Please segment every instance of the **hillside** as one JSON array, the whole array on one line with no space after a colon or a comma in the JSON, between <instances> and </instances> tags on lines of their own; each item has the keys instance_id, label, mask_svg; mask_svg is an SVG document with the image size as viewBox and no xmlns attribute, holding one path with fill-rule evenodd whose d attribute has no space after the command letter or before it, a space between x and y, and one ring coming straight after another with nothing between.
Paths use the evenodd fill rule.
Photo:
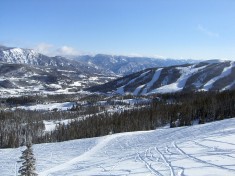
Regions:
<instances>
[{"instance_id":1,"label":"hillside","mask_svg":"<svg viewBox=\"0 0 235 176\"><path fill-rule=\"evenodd\" d=\"M94 56L95 57L85 55L83 56L76 56L70 59L59 56L51 57L38 53L32 49L28 49L13 47L0 46L0 65L1 69L0 74L0 94L15 94L28 93L26 94L35 93L65 93L76 92L82 89L105 83L123 75L131 73L155 66L163 66L174 65L191 62L193 62L188 60L159 59L136 57L119 56L103 55L99 54Z\"/></svg>"},{"instance_id":2,"label":"hillside","mask_svg":"<svg viewBox=\"0 0 235 176\"><path fill-rule=\"evenodd\" d=\"M83 72L64 69L60 69L51 67L45 67L23 64L0 63L0 94L5 95L10 95L12 96L22 94L32 94L36 93L41 94L46 93L54 94L67 93L71 93L76 92L90 86L104 83L113 79L117 77L100 74L94 73L85 73Z\"/></svg>"},{"instance_id":3,"label":"hillside","mask_svg":"<svg viewBox=\"0 0 235 176\"><path fill-rule=\"evenodd\" d=\"M199 62L195 60L179 59L169 59L171 58L165 59L160 58L140 57L128 56L108 55L102 54L98 54L93 56L87 55L77 56L73 57L74 60L100 68L107 71L108 72L112 72L115 74L122 75L126 75L143 70L148 68L159 67L165 67L175 65L180 65L188 63L192 63Z\"/></svg>"},{"instance_id":4,"label":"hillside","mask_svg":"<svg viewBox=\"0 0 235 176\"><path fill-rule=\"evenodd\" d=\"M75 92L87 87L94 85L101 84L116 78L114 74L105 71L96 67L91 66L80 62L68 59L59 56L53 57L49 57L42 54L38 53L31 49L13 48L2 46L0 46L0 94L8 94L33 93L43 93L47 92L56 93L64 93Z\"/></svg>"},{"instance_id":5,"label":"hillside","mask_svg":"<svg viewBox=\"0 0 235 176\"><path fill-rule=\"evenodd\" d=\"M163 67L154 68L148 69L132 74L126 76L113 81L107 83L103 85L95 86L87 89L90 91L99 92L110 92L114 93L123 94L130 93L134 95L142 95L156 93L163 93L183 91L201 91L216 90L220 90L235 89L235 61L219 61L215 60L213 61L207 61L201 62L197 64L189 64L177 66Z\"/></svg>"},{"instance_id":6,"label":"hillside","mask_svg":"<svg viewBox=\"0 0 235 176\"><path fill-rule=\"evenodd\" d=\"M192 175L199 176L211 174L215 176L228 175L235 175L235 156L234 152L235 148L235 119L233 118L202 125L196 125L191 127L169 128L164 128L151 131L135 132L115 134L102 137L77 140L55 143L35 145L33 147L36 160L36 168L40 176L53 175L83 175L85 176L92 175L167 175L172 176L177 175L181 176L186 175ZM0 170L1 174L5 176L14 175L16 170L20 167L20 163L16 163L21 154L22 148L17 149L0 149L0 161L2 164Z\"/></svg>"},{"instance_id":7,"label":"hillside","mask_svg":"<svg viewBox=\"0 0 235 176\"><path fill-rule=\"evenodd\" d=\"M99 73L102 71L97 69L82 63L72 60L70 60L60 56L51 57L38 53L35 51L31 49L14 48L2 46L0 46L0 62L7 63L20 64L24 64L37 66L52 67L59 69L63 69L77 71L87 73Z\"/></svg>"}]
</instances>

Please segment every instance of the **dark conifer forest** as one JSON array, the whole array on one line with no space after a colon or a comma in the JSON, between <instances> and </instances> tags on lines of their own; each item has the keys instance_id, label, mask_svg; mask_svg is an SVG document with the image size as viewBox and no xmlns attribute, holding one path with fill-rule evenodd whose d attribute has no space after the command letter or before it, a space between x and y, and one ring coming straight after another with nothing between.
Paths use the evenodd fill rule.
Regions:
<instances>
[{"instance_id":1,"label":"dark conifer forest","mask_svg":"<svg viewBox=\"0 0 235 176\"><path fill-rule=\"evenodd\" d=\"M33 144L41 143L67 141L67 140L96 137L116 133L147 130L152 130L167 125L171 127L189 126L195 123L201 124L223 119L235 117L235 91L213 92L191 92L164 94L145 97L151 99L150 103L144 105L138 104L131 108L123 109L125 110L110 113L103 109L98 105L92 105L96 101L105 98L100 96L88 97L90 104L84 108L78 105L67 111L34 111L18 110L10 111L2 110L0 113L0 147L3 148L18 147L26 144L25 141L27 135L31 135ZM56 120L71 119L69 123L58 123L55 130L49 132L45 132L45 126L43 122L45 120L58 121ZM19 103L31 103L36 101L31 97L29 98L13 98L5 100L2 103L10 104L11 105Z\"/></svg>"}]
</instances>

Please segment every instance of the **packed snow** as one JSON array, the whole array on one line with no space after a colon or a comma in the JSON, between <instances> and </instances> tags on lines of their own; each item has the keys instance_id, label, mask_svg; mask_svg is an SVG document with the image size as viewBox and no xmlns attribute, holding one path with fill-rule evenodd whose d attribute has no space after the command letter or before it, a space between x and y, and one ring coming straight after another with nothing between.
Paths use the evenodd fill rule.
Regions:
<instances>
[{"instance_id":1,"label":"packed snow","mask_svg":"<svg viewBox=\"0 0 235 176\"><path fill-rule=\"evenodd\" d=\"M145 85L145 84L138 86L133 93L133 95L138 95L141 90Z\"/></svg>"},{"instance_id":2,"label":"packed snow","mask_svg":"<svg viewBox=\"0 0 235 176\"><path fill-rule=\"evenodd\" d=\"M206 83L202 89L203 90L208 91L213 85L216 81L220 79L229 75L230 73L231 75L232 70L235 65L235 62L231 62L230 66L229 67L225 67L222 72L219 76L213 78Z\"/></svg>"},{"instance_id":3,"label":"packed snow","mask_svg":"<svg viewBox=\"0 0 235 176\"><path fill-rule=\"evenodd\" d=\"M149 88L151 88L152 85L159 79L161 72L163 68L159 68L161 69L156 70L154 75L153 76L152 80L148 83L146 85L143 91L142 90L142 94L146 94L147 93Z\"/></svg>"},{"instance_id":4,"label":"packed snow","mask_svg":"<svg viewBox=\"0 0 235 176\"><path fill-rule=\"evenodd\" d=\"M131 80L125 85L122 86L117 89L116 92L120 94L124 94L124 87L134 82L136 81L134 80L138 80L136 79L143 77L148 73L151 71L147 71L147 72L142 73L140 76L135 78Z\"/></svg>"},{"instance_id":5,"label":"packed snow","mask_svg":"<svg viewBox=\"0 0 235 176\"><path fill-rule=\"evenodd\" d=\"M206 67L207 66L203 66L201 67L196 68L192 67L178 67L178 68L181 72L182 73L180 77L176 82L166 85L160 87L156 89L151 91L149 94L156 93L160 93L177 92L182 91L189 77L196 73L200 70Z\"/></svg>"},{"instance_id":6,"label":"packed snow","mask_svg":"<svg viewBox=\"0 0 235 176\"><path fill-rule=\"evenodd\" d=\"M211 175L215 176L228 175L235 175L235 118L220 121L188 127L171 128L167 127L151 131L133 132L115 134L101 137L86 139L75 140L64 142L34 145L33 147L37 165L36 168L40 176L68 176L80 175L84 176L93 175L99 176L110 175L142 175L176 176L191 175L196 176ZM21 154L25 147L14 149L0 149L0 171L1 175L8 176L15 175L21 164L17 162Z\"/></svg>"}]
</instances>

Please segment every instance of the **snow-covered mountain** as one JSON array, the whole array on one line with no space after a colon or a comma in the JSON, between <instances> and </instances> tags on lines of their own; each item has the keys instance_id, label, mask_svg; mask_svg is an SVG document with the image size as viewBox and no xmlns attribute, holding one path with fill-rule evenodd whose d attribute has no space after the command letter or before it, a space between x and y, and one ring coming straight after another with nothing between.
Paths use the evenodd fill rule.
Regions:
<instances>
[{"instance_id":1,"label":"snow-covered mountain","mask_svg":"<svg viewBox=\"0 0 235 176\"><path fill-rule=\"evenodd\" d=\"M10 47L0 46L0 62L9 63L20 64L24 64L38 66L46 66L55 67L61 69L76 70L81 72L94 73L112 74L125 75L139 71L149 68L158 67L162 67L176 65L180 65L188 63L193 63L198 62L193 60L187 60L165 59L159 59L144 57L139 57L117 56L100 54L94 55L96 56L85 55L70 57L70 59L63 57L59 56L51 57L38 53L32 49L26 49Z\"/></svg>"},{"instance_id":2,"label":"snow-covered mountain","mask_svg":"<svg viewBox=\"0 0 235 176\"><path fill-rule=\"evenodd\" d=\"M89 74L71 70L63 69L57 69L53 67L42 67L31 65L22 64L0 63L0 94L9 95L24 93L44 93L48 92L55 93L63 93L76 92L84 88L99 84L101 84L111 80L116 77L102 75L93 73L94 74Z\"/></svg>"},{"instance_id":3,"label":"snow-covered mountain","mask_svg":"<svg viewBox=\"0 0 235 176\"><path fill-rule=\"evenodd\" d=\"M169 128L163 128L150 131L145 131L122 133L99 137L75 140L63 142L39 144L33 145L33 150L36 161L36 170L39 176L47 176L52 175L60 176L65 175L69 176L76 175L86 176L91 175L101 176L110 175L117 175L121 176L128 175L145 176L149 175L180 176L188 175L199 176L204 176L208 175L219 176L223 175L230 176L235 175L235 118L200 125L196 125L191 127ZM1 165L0 169L1 175L8 176L16 175L21 163L17 162L25 147L11 149L0 149L0 159Z\"/></svg>"},{"instance_id":4,"label":"snow-covered mountain","mask_svg":"<svg viewBox=\"0 0 235 176\"><path fill-rule=\"evenodd\" d=\"M81 73L85 73L90 74L92 73L109 74L103 70L91 65L77 61L69 59L59 56L51 57L38 53L32 49L12 48L10 47L0 46L0 62L8 63L21 64L33 65L36 66L53 67L57 69L61 69L80 72Z\"/></svg>"},{"instance_id":5,"label":"snow-covered mountain","mask_svg":"<svg viewBox=\"0 0 235 176\"><path fill-rule=\"evenodd\" d=\"M129 93L136 95L141 95L155 93L162 93L184 91L216 90L220 90L235 89L235 61L223 61L213 60L201 62L197 64L189 64L177 66L164 67L160 67L148 69L123 77L105 84L89 88L87 89L90 91L106 92L110 92L122 94Z\"/></svg>"},{"instance_id":6,"label":"snow-covered mountain","mask_svg":"<svg viewBox=\"0 0 235 176\"><path fill-rule=\"evenodd\" d=\"M50 90L51 91L57 91L63 93L75 91L94 85L100 84L109 81L116 76L111 73L90 65L73 60L67 59L63 57L58 56L54 57L49 57L42 54L38 53L31 49L13 48L2 46L0 46L0 94L16 94L26 92L41 92Z\"/></svg>"},{"instance_id":7,"label":"snow-covered mountain","mask_svg":"<svg viewBox=\"0 0 235 176\"><path fill-rule=\"evenodd\" d=\"M98 54L94 56L92 56L86 55L73 57L72 59L94 66L101 68L103 70L110 71L116 74L122 75L126 75L129 74L149 68L158 67L163 67L175 65L180 65L188 63L194 63L199 61L193 60L186 60L180 59L182 60L170 59L166 59L143 57L138 57L120 56L110 55Z\"/></svg>"},{"instance_id":8,"label":"snow-covered mountain","mask_svg":"<svg viewBox=\"0 0 235 176\"><path fill-rule=\"evenodd\" d=\"M79 56L69 59L59 56L51 57L38 53L31 49L13 48L0 46L0 93L17 93L26 91L31 92L46 90L70 92L94 86L88 90L92 91L124 93L131 93L137 95L152 93L174 92L184 90L220 90L233 89L235 86L235 73L234 62L228 61L220 61L216 60L197 63L189 63L194 61L186 60L160 59L106 55L84 56ZM117 74L125 75L133 72L137 72L108 83L107 82L117 78ZM186 65L178 65L186 63ZM100 85L104 83L108 84Z\"/></svg>"}]
</instances>

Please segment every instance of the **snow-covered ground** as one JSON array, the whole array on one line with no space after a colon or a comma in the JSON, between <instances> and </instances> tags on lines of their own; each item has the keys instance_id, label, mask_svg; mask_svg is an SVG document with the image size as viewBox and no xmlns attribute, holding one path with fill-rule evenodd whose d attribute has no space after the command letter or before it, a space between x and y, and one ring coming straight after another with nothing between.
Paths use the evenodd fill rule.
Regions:
<instances>
[{"instance_id":1,"label":"snow-covered ground","mask_svg":"<svg viewBox=\"0 0 235 176\"><path fill-rule=\"evenodd\" d=\"M181 75L176 82L162 86L149 92L149 94L156 93L160 93L177 92L182 91L187 81L192 75L196 73L200 70L206 67L207 66L202 66L200 67L195 68L193 67L179 67L177 68L181 71Z\"/></svg>"},{"instance_id":2,"label":"snow-covered ground","mask_svg":"<svg viewBox=\"0 0 235 176\"><path fill-rule=\"evenodd\" d=\"M65 102L63 103L54 103L44 104L40 104L28 106L18 106L17 109L21 109L30 110L35 111L33 110L42 111L48 111L48 110L50 111L55 109L65 111L72 108L74 104L75 105L77 104L73 102ZM14 107L13 111L15 109Z\"/></svg>"},{"instance_id":3,"label":"snow-covered ground","mask_svg":"<svg viewBox=\"0 0 235 176\"><path fill-rule=\"evenodd\" d=\"M124 87L134 82L139 78L141 78L145 76L146 74L150 72L151 71L147 71L143 73L138 77L131 80L126 84L120 87L115 91L120 94L124 94L125 92L124 91Z\"/></svg>"},{"instance_id":4,"label":"snow-covered ground","mask_svg":"<svg viewBox=\"0 0 235 176\"><path fill-rule=\"evenodd\" d=\"M230 66L229 67L225 67L222 72L219 76L215 77L210 80L204 85L202 90L208 91L213 85L215 82L216 81L220 79L229 75L230 74L231 74L233 67L234 69L235 63L235 62L231 62Z\"/></svg>"},{"instance_id":5,"label":"snow-covered ground","mask_svg":"<svg viewBox=\"0 0 235 176\"><path fill-rule=\"evenodd\" d=\"M197 125L190 127L170 128L163 128L151 131L134 132L115 134L97 138L83 139L57 143L44 144L34 145L34 152L36 157L37 167L37 171L41 176L80 175L78 176L99 175L139 175L143 176L152 175L163 175L176 176L191 175L195 176L200 175L210 175L217 176L226 175L230 176L235 175L235 118L211 123L203 125ZM0 149L0 174L6 176L15 175L15 172L20 165L17 161L21 154L21 152L24 148L16 149Z\"/></svg>"}]
</instances>

